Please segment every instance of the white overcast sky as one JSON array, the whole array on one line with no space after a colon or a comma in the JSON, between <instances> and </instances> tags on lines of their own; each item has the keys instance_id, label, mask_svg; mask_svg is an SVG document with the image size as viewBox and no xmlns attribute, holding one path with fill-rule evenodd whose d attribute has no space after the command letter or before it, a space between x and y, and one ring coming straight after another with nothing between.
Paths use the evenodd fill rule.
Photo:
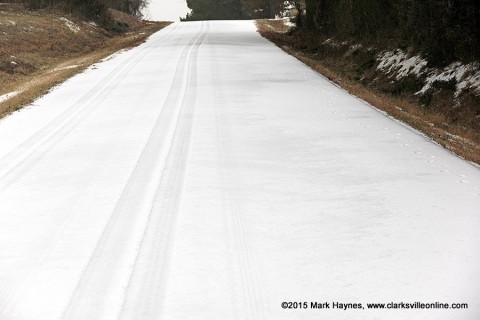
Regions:
<instances>
[{"instance_id":1,"label":"white overcast sky","mask_svg":"<svg viewBox=\"0 0 480 320\"><path fill-rule=\"evenodd\" d=\"M179 16L184 17L189 10L186 4L186 0L150 0L147 8L144 13L146 18L150 20L167 21L179 21Z\"/></svg>"}]
</instances>

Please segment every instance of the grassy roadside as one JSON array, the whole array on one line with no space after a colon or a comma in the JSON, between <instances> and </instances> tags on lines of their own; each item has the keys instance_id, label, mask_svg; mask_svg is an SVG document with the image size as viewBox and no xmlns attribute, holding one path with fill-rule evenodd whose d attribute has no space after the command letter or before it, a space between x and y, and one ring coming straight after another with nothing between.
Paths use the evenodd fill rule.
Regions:
<instances>
[{"instance_id":1,"label":"grassy roadside","mask_svg":"<svg viewBox=\"0 0 480 320\"><path fill-rule=\"evenodd\" d=\"M141 21L122 13L112 11L112 16L115 20L127 32L121 33L105 30L94 23L60 13L36 11L32 12L25 10L22 6L13 4L0 4L0 119L32 102L55 86L104 58L122 49L134 47L142 43L153 33L167 26L170 22L157 22Z\"/></svg>"},{"instance_id":2,"label":"grassy roadside","mask_svg":"<svg viewBox=\"0 0 480 320\"><path fill-rule=\"evenodd\" d=\"M274 43L282 49L325 76L332 81L356 96L366 101L375 107L386 112L391 116L407 124L428 136L433 140L447 149L469 161L480 164L480 133L477 128L467 126L463 123L454 122L449 116L434 109L425 108L419 103L405 95L395 95L386 93L353 77L347 68L337 61L351 59L347 56L340 56L333 59L321 59L316 55L302 48L302 40L297 37L288 35L288 29L281 20L257 20L257 26L260 34Z\"/></svg>"}]
</instances>

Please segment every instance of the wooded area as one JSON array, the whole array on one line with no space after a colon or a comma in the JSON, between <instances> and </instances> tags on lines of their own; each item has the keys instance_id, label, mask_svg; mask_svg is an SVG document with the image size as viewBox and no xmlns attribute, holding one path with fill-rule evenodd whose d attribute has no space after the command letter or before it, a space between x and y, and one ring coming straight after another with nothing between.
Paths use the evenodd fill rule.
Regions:
<instances>
[{"instance_id":1,"label":"wooded area","mask_svg":"<svg viewBox=\"0 0 480 320\"><path fill-rule=\"evenodd\" d=\"M432 65L440 66L457 59L465 61L478 60L480 53L480 2L475 0L347 0L306 0L306 11L305 28L318 30L325 34L340 37L353 37L360 40L389 41L403 47L413 47L421 51Z\"/></svg>"},{"instance_id":2,"label":"wooded area","mask_svg":"<svg viewBox=\"0 0 480 320\"><path fill-rule=\"evenodd\" d=\"M0 1L1 2L12 2L23 3L28 9L42 9L47 8L67 11L67 12L80 14L92 19L98 20L102 20L107 9L114 9L136 16L141 16L142 9L148 4L148 0L18 0L14 1L10 0L11 1Z\"/></svg>"},{"instance_id":3,"label":"wooded area","mask_svg":"<svg viewBox=\"0 0 480 320\"><path fill-rule=\"evenodd\" d=\"M283 10L284 6L284 2L279 0L187 0L187 5L193 11L182 20L218 20L241 19L273 18Z\"/></svg>"},{"instance_id":4,"label":"wooded area","mask_svg":"<svg viewBox=\"0 0 480 320\"><path fill-rule=\"evenodd\" d=\"M401 47L412 47L423 53L431 65L440 66L455 60L470 61L480 59L480 1L476 0L325 0L292 0L288 1L274 0L187 0L187 5L193 10L184 20L246 19L255 18L272 18L281 14L287 5L298 7L300 14L297 18L297 26L304 30L312 30L321 32L326 35L342 38L353 38L363 41L374 41Z\"/></svg>"}]
</instances>

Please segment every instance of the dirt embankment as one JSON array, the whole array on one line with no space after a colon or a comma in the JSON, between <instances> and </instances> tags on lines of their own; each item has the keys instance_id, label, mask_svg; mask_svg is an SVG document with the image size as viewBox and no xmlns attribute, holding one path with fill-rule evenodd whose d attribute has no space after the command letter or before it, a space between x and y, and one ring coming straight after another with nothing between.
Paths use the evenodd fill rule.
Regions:
<instances>
[{"instance_id":1,"label":"dirt embankment","mask_svg":"<svg viewBox=\"0 0 480 320\"><path fill-rule=\"evenodd\" d=\"M0 3L0 118L26 105L58 84L96 62L121 49L135 46L143 42L148 36L166 26L170 22L157 22L143 21L117 11L110 10L109 14L114 22L115 30L106 30L92 21L86 21L78 17L49 11L28 11L18 4Z\"/></svg>"},{"instance_id":2,"label":"dirt embankment","mask_svg":"<svg viewBox=\"0 0 480 320\"><path fill-rule=\"evenodd\" d=\"M432 68L427 61L407 48L389 48L356 42L352 40L339 40L323 36L317 32L301 31L292 32L285 24L285 20L258 20L257 25L260 33L286 51L353 94L422 132L441 145L467 160L480 164L480 65L477 61L465 64L457 62L442 68Z\"/></svg>"}]
</instances>

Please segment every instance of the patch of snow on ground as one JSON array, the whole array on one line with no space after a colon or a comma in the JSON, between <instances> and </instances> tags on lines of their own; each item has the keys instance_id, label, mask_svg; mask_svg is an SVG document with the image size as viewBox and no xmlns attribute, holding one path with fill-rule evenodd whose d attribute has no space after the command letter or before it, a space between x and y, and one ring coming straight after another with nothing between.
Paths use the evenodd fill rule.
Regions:
<instances>
[{"instance_id":1,"label":"patch of snow on ground","mask_svg":"<svg viewBox=\"0 0 480 320\"><path fill-rule=\"evenodd\" d=\"M13 91L15 92L11 92L0 96L0 103L9 99L19 94L22 91Z\"/></svg>"},{"instance_id":2,"label":"patch of snow on ground","mask_svg":"<svg viewBox=\"0 0 480 320\"><path fill-rule=\"evenodd\" d=\"M296 24L292 22L291 23L291 18L289 17L286 17L282 18L284 25L288 27L296 27Z\"/></svg>"},{"instance_id":3,"label":"patch of snow on ground","mask_svg":"<svg viewBox=\"0 0 480 320\"><path fill-rule=\"evenodd\" d=\"M410 57L402 50L399 49L394 51L387 51L380 54L378 58L380 62L378 66L377 65L377 70L381 70L387 73L396 73L396 79L398 80L405 77L409 75L415 75L417 78L425 72L427 61L423 59L419 56L414 56Z\"/></svg>"},{"instance_id":4,"label":"patch of snow on ground","mask_svg":"<svg viewBox=\"0 0 480 320\"><path fill-rule=\"evenodd\" d=\"M437 81L449 82L450 81L455 80L456 84L456 88L455 97L458 97L463 90L472 89L476 94L480 94L480 65L478 62L470 63L465 65L460 62L454 62L443 69L432 71L426 80L424 87L418 92L423 94L432 87L433 83Z\"/></svg>"},{"instance_id":5,"label":"patch of snow on ground","mask_svg":"<svg viewBox=\"0 0 480 320\"><path fill-rule=\"evenodd\" d=\"M93 21L88 21L90 22L85 22L84 24L91 28L96 28L99 26Z\"/></svg>"},{"instance_id":6,"label":"patch of snow on ground","mask_svg":"<svg viewBox=\"0 0 480 320\"><path fill-rule=\"evenodd\" d=\"M419 56L413 56L409 57L403 50L398 49L394 51L386 51L380 54L377 59L379 62L377 69L393 76L398 80L412 74L418 78L423 75L428 75L423 88L417 93L423 94L432 87L433 83L437 81L447 82L453 80L456 82L456 88L455 97L458 97L463 90L472 89L476 94L480 94L480 64L476 62L475 63L463 64L460 62L455 62L442 69L437 69L427 68L427 60L423 59Z\"/></svg>"},{"instance_id":7,"label":"patch of snow on ground","mask_svg":"<svg viewBox=\"0 0 480 320\"><path fill-rule=\"evenodd\" d=\"M362 45L360 44L352 44L347 41L338 41L332 38L330 38L326 40L321 44L327 45L331 47L337 48L349 46L351 50L352 49L355 50L362 47Z\"/></svg>"},{"instance_id":8,"label":"patch of snow on ground","mask_svg":"<svg viewBox=\"0 0 480 320\"><path fill-rule=\"evenodd\" d=\"M78 64L73 64L75 65L72 65L56 68L51 71L54 72L58 71L71 69L75 68L79 66Z\"/></svg>"},{"instance_id":9,"label":"patch of snow on ground","mask_svg":"<svg viewBox=\"0 0 480 320\"><path fill-rule=\"evenodd\" d=\"M340 42L336 41L333 39L330 38L326 40L323 43L323 44L328 45L332 47L340 47L347 44L346 42Z\"/></svg>"},{"instance_id":10,"label":"patch of snow on ground","mask_svg":"<svg viewBox=\"0 0 480 320\"><path fill-rule=\"evenodd\" d=\"M80 27L78 25L64 17L62 17L58 19L62 21L66 24L65 25L69 28L69 30L75 33L78 33L76 32L80 31Z\"/></svg>"}]
</instances>

